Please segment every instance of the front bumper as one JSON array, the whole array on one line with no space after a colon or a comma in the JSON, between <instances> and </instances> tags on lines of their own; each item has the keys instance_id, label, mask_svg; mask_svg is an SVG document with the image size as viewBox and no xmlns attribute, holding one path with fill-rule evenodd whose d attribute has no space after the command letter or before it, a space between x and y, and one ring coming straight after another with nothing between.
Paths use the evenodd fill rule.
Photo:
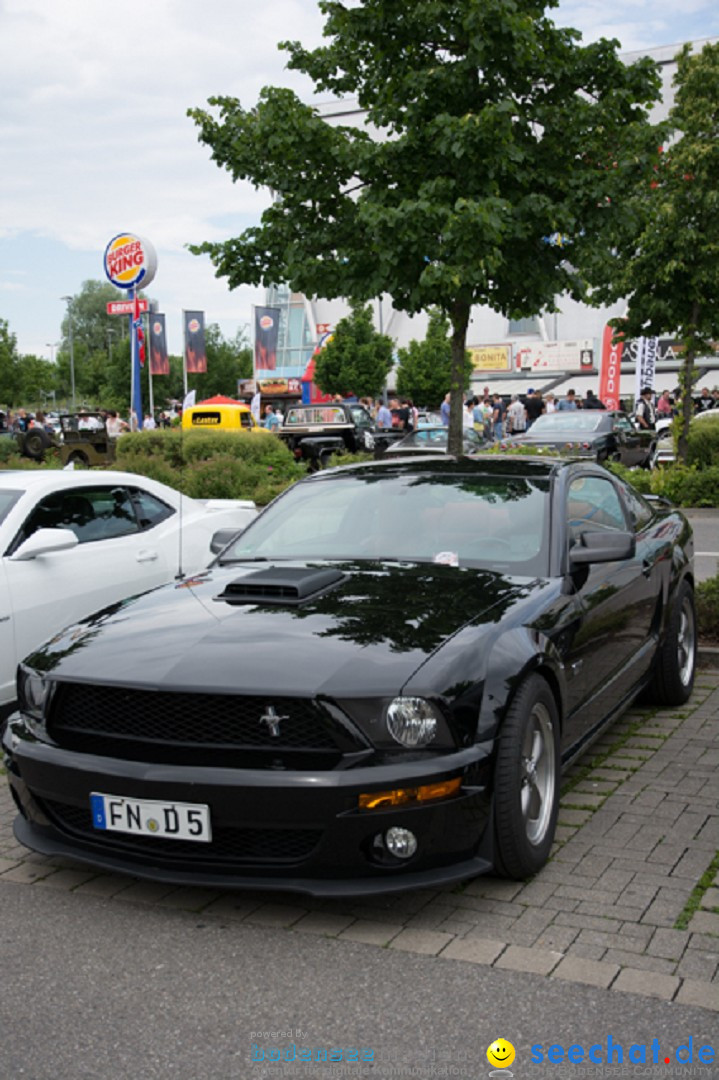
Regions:
<instances>
[{"instance_id":1,"label":"front bumper","mask_svg":"<svg viewBox=\"0 0 719 1080\"><path fill-rule=\"evenodd\" d=\"M314 772L149 764L63 750L35 739L17 713L10 721L3 740L8 779L19 812L14 831L19 842L43 854L68 856L106 870L178 885L290 891L325 897L379 894L456 882L492 869L490 814L491 747L484 745L407 762ZM209 804L214 839L208 844L93 830L89 794L94 791L131 798ZM459 776L464 780L458 796L392 809L358 810L358 794L433 783ZM377 847L374 839L392 826L410 829L418 839L417 853L402 862Z\"/></svg>"}]
</instances>

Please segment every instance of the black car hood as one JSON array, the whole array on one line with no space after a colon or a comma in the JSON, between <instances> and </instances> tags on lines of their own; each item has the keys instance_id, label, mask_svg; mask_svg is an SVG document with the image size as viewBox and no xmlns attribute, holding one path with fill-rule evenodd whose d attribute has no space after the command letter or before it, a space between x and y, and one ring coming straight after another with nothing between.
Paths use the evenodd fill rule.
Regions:
<instances>
[{"instance_id":1,"label":"black car hood","mask_svg":"<svg viewBox=\"0 0 719 1080\"><path fill-rule=\"evenodd\" d=\"M64 679L186 690L236 691L240 684L245 693L356 695L397 693L417 669L468 624L496 624L527 591L528 580L512 578L482 570L431 564L383 564L362 562L323 564L344 572L341 582L318 596L297 606L229 603L218 598L228 584L256 571L258 567L246 564L213 569L193 579L169 585L110 607L55 636L28 660L31 665Z\"/></svg>"}]
</instances>

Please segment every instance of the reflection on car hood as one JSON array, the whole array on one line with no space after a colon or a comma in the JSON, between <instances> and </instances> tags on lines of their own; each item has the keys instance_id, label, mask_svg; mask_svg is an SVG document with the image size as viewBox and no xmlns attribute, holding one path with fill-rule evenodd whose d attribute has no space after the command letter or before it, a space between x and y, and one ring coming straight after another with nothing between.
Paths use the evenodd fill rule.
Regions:
<instances>
[{"instance_id":1,"label":"reflection on car hood","mask_svg":"<svg viewBox=\"0 0 719 1080\"><path fill-rule=\"evenodd\" d=\"M527 591L528 579L515 579L487 571L431 564L336 563L328 564L345 572L339 585L298 606L231 604L218 598L229 582L258 571L258 563L218 568L115 605L57 635L29 659L32 665L64 678L184 690L197 689L232 692L241 685L245 693L328 694L394 694L433 653L468 624L496 624Z\"/></svg>"}]
</instances>

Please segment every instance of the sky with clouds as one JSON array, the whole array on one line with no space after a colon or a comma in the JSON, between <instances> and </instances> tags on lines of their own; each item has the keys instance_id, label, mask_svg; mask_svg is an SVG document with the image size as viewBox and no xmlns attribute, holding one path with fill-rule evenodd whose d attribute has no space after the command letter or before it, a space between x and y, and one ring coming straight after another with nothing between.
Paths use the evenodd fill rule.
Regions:
<instances>
[{"instance_id":1,"label":"sky with clouds","mask_svg":"<svg viewBox=\"0 0 719 1080\"><path fill-rule=\"evenodd\" d=\"M17 336L19 351L49 358L52 344L58 341L65 306L60 297L78 292L85 279L104 279L102 256L108 240L125 229L150 238L158 253L158 275L148 291L166 314L170 351L180 352L182 308L200 309L229 336L250 321L252 303L262 302L261 292L247 286L231 292L214 274L208 258L190 255L186 244L232 236L256 221L268 198L248 185L236 185L210 160L209 149L199 144L186 108L204 105L212 94L229 94L252 106L263 85L289 85L307 100L312 88L302 76L285 70L286 55L276 48L279 40L298 39L309 47L321 42L322 19L314 0L127 0L118 6L97 0L0 0L0 316ZM603 36L619 38L623 52L719 36L718 0L566 0L553 10L555 22L577 27L587 41Z\"/></svg>"}]
</instances>

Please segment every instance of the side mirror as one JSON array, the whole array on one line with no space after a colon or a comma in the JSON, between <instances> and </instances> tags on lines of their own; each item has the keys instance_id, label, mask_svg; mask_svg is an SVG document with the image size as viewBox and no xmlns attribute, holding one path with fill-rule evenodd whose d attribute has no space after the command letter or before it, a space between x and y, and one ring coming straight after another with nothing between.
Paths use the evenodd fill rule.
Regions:
<instances>
[{"instance_id":1,"label":"side mirror","mask_svg":"<svg viewBox=\"0 0 719 1080\"><path fill-rule=\"evenodd\" d=\"M589 564L619 561L630 558L635 554L636 546L635 535L631 532L608 530L606 531L587 531L581 534L581 542L570 548L569 559L571 567L584 566Z\"/></svg>"},{"instance_id":2,"label":"side mirror","mask_svg":"<svg viewBox=\"0 0 719 1080\"><path fill-rule=\"evenodd\" d=\"M23 542L13 554L9 557L10 561L28 561L39 556L73 548L78 545L78 538L71 530L63 528L39 528L27 540Z\"/></svg>"},{"instance_id":3,"label":"side mirror","mask_svg":"<svg viewBox=\"0 0 719 1080\"><path fill-rule=\"evenodd\" d=\"M213 554L218 554L224 550L234 539L239 537L245 529L228 528L216 531L212 536L210 544L210 549Z\"/></svg>"}]
</instances>

